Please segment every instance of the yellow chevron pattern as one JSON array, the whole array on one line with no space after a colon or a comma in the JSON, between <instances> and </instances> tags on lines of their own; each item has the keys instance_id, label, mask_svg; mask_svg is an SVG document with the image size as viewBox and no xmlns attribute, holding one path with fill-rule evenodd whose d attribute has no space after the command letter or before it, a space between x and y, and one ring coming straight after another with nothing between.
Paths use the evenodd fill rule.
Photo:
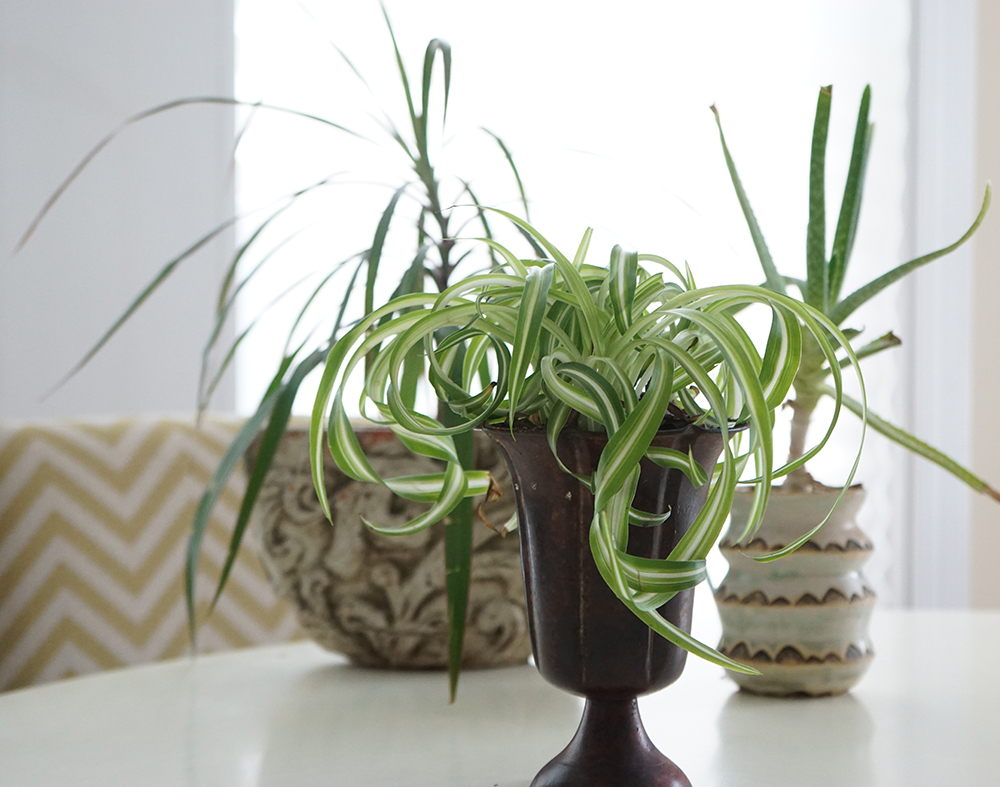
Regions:
<instances>
[{"instance_id":1,"label":"yellow chevron pattern","mask_svg":"<svg viewBox=\"0 0 1000 787\"><path fill-rule=\"evenodd\" d=\"M186 540L201 493L240 422L213 417L198 429L189 421L164 419L122 420L104 423L63 421L0 427L0 691L88 672L178 656L189 651L184 596L183 571ZM244 547L217 608L199 629L198 650L204 652L290 639L298 632L293 613L272 591L252 550ZM205 538L198 581L199 608L204 615L224 558L245 481L236 472L220 499Z\"/></svg>"}]
</instances>

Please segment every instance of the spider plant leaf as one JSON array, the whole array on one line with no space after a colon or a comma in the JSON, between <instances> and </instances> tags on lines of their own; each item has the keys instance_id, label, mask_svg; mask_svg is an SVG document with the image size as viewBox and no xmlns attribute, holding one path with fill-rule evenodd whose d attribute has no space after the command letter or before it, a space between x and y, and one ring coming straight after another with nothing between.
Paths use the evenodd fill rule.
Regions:
<instances>
[{"instance_id":1,"label":"spider plant leaf","mask_svg":"<svg viewBox=\"0 0 1000 787\"><path fill-rule=\"evenodd\" d=\"M593 233L593 229L588 227L585 231L578 246L577 251L573 259L573 264L578 270L582 267L586 258L589 248Z\"/></svg>"},{"instance_id":2,"label":"spider plant leaf","mask_svg":"<svg viewBox=\"0 0 1000 787\"><path fill-rule=\"evenodd\" d=\"M505 247L489 237L475 239L488 245L490 249L499 253L504 259L506 264L510 266L512 271L518 276L523 277L527 276L528 269L526 265L515 255Z\"/></svg>"},{"instance_id":3,"label":"spider plant leaf","mask_svg":"<svg viewBox=\"0 0 1000 787\"><path fill-rule=\"evenodd\" d=\"M453 462L447 462L440 495L428 510L400 527L386 527L364 520L365 524L375 532L385 535L412 535L447 517L452 513L459 502L467 495L468 487L465 474L460 464Z\"/></svg>"},{"instance_id":4,"label":"spider plant leaf","mask_svg":"<svg viewBox=\"0 0 1000 787\"><path fill-rule=\"evenodd\" d=\"M644 593L673 593L694 587L707 578L706 560L672 561L645 558L618 551L616 558L624 572L629 588Z\"/></svg>"},{"instance_id":5,"label":"spider plant leaf","mask_svg":"<svg viewBox=\"0 0 1000 787\"><path fill-rule=\"evenodd\" d=\"M598 421L604 425L609 435L617 431L624 422L626 417L620 398L610 381L594 369L579 362L567 362L559 364L556 375L567 377L581 389L588 403L587 410L592 413L596 410Z\"/></svg>"},{"instance_id":6,"label":"spider plant leaf","mask_svg":"<svg viewBox=\"0 0 1000 787\"><path fill-rule=\"evenodd\" d=\"M426 434L418 433L402 427L397 424L393 424L392 429L404 444L412 451L419 454L447 462L459 462L453 435ZM432 429L440 425L437 420L425 415L411 411L410 415L415 421Z\"/></svg>"},{"instance_id":7,"label":"spider plant leaf","mask_svg":"<svg viewBox=\"0 0 1000 787\"><path fill-rule=\"evenodd\" d=\"M689 652L719 666L750 674L759 674L753 668L724 656L714 649L706 645L670 623L654 610L647 610L640 608L627 590L618 596L624 604L656 633ZM596 565L603 578L612 587L626 585L623 580L620 584L615 573L618 564L608 557L609 551L614 548L607 543L600 529L592 526L590 533L590 542Z\"/></svg>"},{"instance_id":8,"label":"spider plant leaf","mask_svg":"<svg viewBox=\"0 0 1000 787\"><path fill-rule=\"evenodd\" d=\"M718 111L713 104L711 109L715 117L727 166L737 197L745 218L767 282L766 286L776 292L784 294L786 290L783 278L779 273L776 268L742 183L737 172L736 167L725 140Z\"/></svg>"},{"instance_id":9,"label":"spider plant leaf","mask_svg":"<svg viewBox=\"0 0 1000 787\"><path fill-rule=\"evenodd\" d=\"M634 252L624 252L620 245L615 245L612 250L609 264L610 276L610 300L616 325L620 333L625 334L632 323L632 309L635 297L638 262L638 254Z\"/></svg>"},{"instance_id":10,"label":"spider plant leaf","mask_svg":"<svg viewBox=\"0 0 1000 787\"><path fill-rule=\"evenodd\" d=\"M318 350L310 354L298 365L286 384L282 386L276 397L266 428L263 433L255 462L248 475L247 485L231 538L226 559L210 606L213 610L221 595L233 566L254 506L277 451L289 419L294 401L302 382L308 374L324 360L325 353Z\"/></svg>"},{"instance_id":11,"label":"spider plant leaf","mask_svg":"<svg viewBox=\"0 0 1000 787\"><path fill-rule=\"evenodd\" d=\"M809 187L809 215L807 229L806 256L807 271L805 301L816 308L823 309L827 302L828 272L825 237L826 227L825 204L825 160L832 96L832 85L820 88L816 110L811 149Z\"/></svg>"},{"instance_id":12,"label":"spider plant leaf","mask_svg":"<svg viewBox=\"0 0 1000 787\"><path fill-rule=\"evenodd\" d=\"M995 500L1000 501L1000 492L992 487L985 481L957 462L912 434L896 426L868 410L867 415L867 422L874 430L900 445L932 462L950 473L976 492L986 494ZM863 411L861 403L849 396L843 395L844 407L860 417ZM824 386L822 390L829 396L835 393L831 387Z\"/></svg>"},{"instance_id":13,"label":"spider plant leaf","mask_svg":"<svg viewBox=\"0 0 1000 787\"><path fill-rule=\"evenodd\" d=\"M956 242L943 248L900 265L856 290L833 307L829 316L835 324L839 325L845 320L859 307L887 287L916 269L956 250L969 240L983 222L991 201L991 186L987 184L979 213L971 226Z\"/></svg>"},{"instance_id":14,"label":"spider plant leaf","mask_svg":"<svg viewBox=\"0 0 1000 787\"><path fill-rule=\"evenodd\" d=\"M524 385L528 366L534 363L539 338L540 328L547 304L547 298L553 277L554 266L549 264L541 268L531 268L525 280L521 307L519 310L512 351L509 390L510 423L512 428L514 415L517 411L517 402Z\"/></svg>"},{"instance_id":15,"label":"spider plant leaf","mask_svg":"<svg viewBox=\"0 0 1000 787\"><path fill-rule=\"evenodd\" d=\"M656 464L662 467L676 469L684 473L695 488L699 488L708 482L708 476L704 469L697 462L690 451L686 454L675 449L651 445L646 452L646 457Z\"/></svg>"},{"instance_id":16,"label":"spider plant leaf","mask_svg":"<svg viewBox=\"0 0 1000 787\"><path fill-rule=\"evenodd\" d=\"M261 402L255 412L241 428L227 449L215 470L200 499L192 521L192 529L188 539L185 564L185 588L189 635L193 648L196 642L197 630L195 603L195 585L203 537L208 525L210 514L223 490L226 482L273 409L278 396L278 391L271 391Z\"/></svg>"},{"instance_id":17,"label":"spider plant leaf","mask_svg":"<svg viewBox=\"0 0 1000 787\"><path fill-rule=\"evenodd\" d=\"M321 506L326 516L330 518L330 509L323 477L323 432L327 407L333 398L330 419L331 428L328 440L331 450L343 453L343 463L334 457L343 472L356 480L366 480L378 482L378 476L367 461L351 429L342 400L342 390L333 393L338 377L350 368L348 357L355 346L375 321L399 306L399 301L403 301L408 308L411 301L415 304L422 295L415 294L383 307L366 317L330 348L318 388L310 421L310 461L314 484Z\"/></svg>"},{"instance_id":18,"label":"spider plant leaf","mask_svg":"<svg viewBox=\"0 0 1000 787\"><path fill-rule=\"evenodd\" d=\"M638 258L639 262L646 261L654 262L667 268L680 282L685 282L685 277L678 267L664 257L653 254L640 254Z\"/></svg>"},{"instance_id":19,"label":"spider plant leaf","mask_svg":"<svg viewBox=\"0 0 1000 787\"><path fill-rule=\"evenodd\" d=\"M791 387L799 367L802 351L802 340L801 331L798 321L786 310L777 307L772 310L772 322L759 379L764 389L767 406L774 409L782 405Z\"/></svg>"},{"instance_id":20,"label":"spider plant leaf","mask_svg":"<svg viewBox=\"0 0 1000 787\"><path fill-rule=\"evenodd\" d=\"M385 484L394 494L405 499L416 502L432 502L437 499L444 487L445 479L444 473L434 474L403 476L389 479L385 479ZM490 491L491 477L489 471L466 471L466 480L468 487L467 492L469 496L485 495Z\"/></svg>"},{"instance_id":21,"label":"spider plant leaf","mask_svg":"<svg viewBox=\"0 0 1000 787\"><path fill-rule=\"evenodd\" d=\"M515 178L518 188L522 207L524 211L525 220L530 222L529 206L522 180L511 153L504 141L499 136L489 129L482 127L483 131L493 137L501 149Z\"/></svg>"},{"instance_id":22,"label":"spider plant leaf","mask_svg":"<svg viewBox=\"0 0 1000 787\"><path fill-rule=\"evenodd\" d=\"M609 423L609 440L602 451L595 477L596 491L594 505L597 511L603 510L622 487L629 475L638 465L641 458L645 455L662 423L673 392L673 365L666 353L658 352L654 358L652 375L646 392L618 428L611 435Z\"/></svg>"},{"instance_id":23,"label":"spider plant leaf","mask_svg":"<svg viewBox=\"0 0 1000 787\"><path fill-rule=\"evenodd\" d=\"M604 333L605 320L602 316L587 285L576 266L556 247L552 244L533 227L518 216L496 208L489 209L504 216L533 237L551 255L559 274L565 282L571 294L576 300L577 307L583 315L589 338L593 343L598 354L605 354L606 340Z\"/></svg>"},{"instance_id":24,"label":"spider plant leaf","mask_svg":"<svg viewBox=\"0 0 1000 787\"><path fill-rule=\"evenodd\" d=\"M871 94L871 88L869 84L864 89L859 109L849 168L832 248L828 276L827 298L823 310L828 312L839 297L854 243L861 205L868 158L874 127L868 120Z\"/></svg>"},{"instance_id":25,"label":"spider plant leaf","mask_svg":"<svg viewBox=\"0 0 1000 787\"><path fill-rule=\"evenodd\" d=\"M399 200L409 184L405 184L394 192L378 223L368 256L367 280L365 294L365 314L372 312L374 307L374 290L386 237L390 228L393 215Z\"/></svg>"}]
</instances>

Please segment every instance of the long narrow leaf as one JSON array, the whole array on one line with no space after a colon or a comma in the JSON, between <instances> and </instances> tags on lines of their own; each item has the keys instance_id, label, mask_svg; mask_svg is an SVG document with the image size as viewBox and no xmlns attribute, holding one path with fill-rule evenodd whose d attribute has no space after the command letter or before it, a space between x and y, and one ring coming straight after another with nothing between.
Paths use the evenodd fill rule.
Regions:
<instances>
[{"instance_id":1,"label":"long narrow leaf","mask_svg":"<svg viewBox=\"0 0 1000 787\"><path fill-rule=\"evenodd\" d=\"M872 137L873 127L868 120L871 95L871 89L869 85L864 88L858 115L849 168L832 248L828 277L827 296L823 310L828 311L838 299L849 262L856 232L862 199L867 163Z\"/></svg>"},{"instance_id":2,"label":"long narrow leaf","mask_svg":"<svg viewBox=\"0 0 1000 787\"><path fill-rule=\"evenodd\" d=\"M767 282L767 287L782 294L786 292L783 277L778 273L737 171L736 167L727 145L722 129L719 113L713 104L711 109L715 117L726 162L735 191L746 221Z\"/></svg>"},{"instance_id":3,"label":"long narrow leaf","mask_svg":"<svg viewBox=\"0 0 1000 787\"><path fill-rule=\"evenodd\" d=\"M838 303L831 312L830 317L838 326L859 307L887 287L918 268L956 250L969 240L984 220L991 201L991 186L987 184L979 213L971 226L956 242L943 248L900 265L858 289Z\"/></svg>"},{"instance_id":4,"label":"long narrow leaf","mask_svg":"<svg viewBox=\"0 0 1000 787\"><path fill-rule=\"evenodd\" d=\"M809 186L809 215L807 229L806 256L807 271L805 299L808 304L822 310L827 302L828 281L825 237L826 229L825 202L825 158L831 108L832 86L827 86L820 89L816 107L811 150Z\"/></svg>"},{"instance_id":5,"label":"long narrow leaf","mask_svg":"<svg viewBox=\"0 0 1000 787\"><path fill-rule=\"evenodd\" d=\"M940 451L906 431L894 425L869 410L867 410L867 423L871 428L902 446L937 465L957 478L976 492L985 494L1000 502L1000 491L992 487L986 481ZM847 395L843 395L843 402L847 409L860 417L863 411L860 403ZM824 385L823 390L827 395L834 395L834 390Z\"/></svg>"}]
</instances>

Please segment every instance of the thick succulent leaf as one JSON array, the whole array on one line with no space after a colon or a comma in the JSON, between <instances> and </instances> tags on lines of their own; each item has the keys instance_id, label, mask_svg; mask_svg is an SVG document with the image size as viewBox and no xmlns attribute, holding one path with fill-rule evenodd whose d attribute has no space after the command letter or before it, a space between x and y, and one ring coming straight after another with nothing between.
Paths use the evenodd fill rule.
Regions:
<instances>
[{"instance_id":1,"label":"thick succulent leaf","mask_svg":"<svg viewBox=\"0 0 1000 787\"><path fill-rule=\"evenodd\" d=\"M980 211L969 229L953 244L900 265L856 290L833 307L829 316L835 324L839 325L851 315L856 309L890 285L917 269L956 250L969 240L985 219L991 200L991 187L987 184Z\"/></svg>"},{"instance_id":2,"label":"thick succulent leaf","mask_svg":"<svg viewBox=\"0 0 1000 787\"><path fill-rule=\"evenodd\" d=\"M845 394L842 398L845 406L849 410L860 417L865 414L867 419L867 423L872 429L911 451L934 463L960 480L976 493L983 493L1000 502L1000 492L983 479L979 477L947 455L908 432L892 424L869 410L865 410L860 402ZM833 397L835 393L833 388L823 387L824 393Z\"/></svg>"},{"instance_id":3,"label":"thick succulent leaf","mask_svg":"<svg viewBox=\"0 0 1000 787\"><path fill-rule=\"evenodd\" d=\"M849 263L858 224L868 158L874 126L868 122L871 93L869 84L864 89L859 110L848 173L833 243L828 276L827 299L823 310L827 313L839 297L844 277Z\"/></svg>"},{"instance_id":4,"label":"thick succulent leaf","mask_svg":"<svg viewBox=\"0 0 1000 787\"><path fill-rule=\"evenodd\" d=\"M809 216L807 228L806 258L807 270L805 301L818 309L823 309L827 301L828 279L825 236L826 230L825 199L825 159L832 95L832 86L825 86L819 90L812 138L809 186Z\"/></svg>"}]
</instances>

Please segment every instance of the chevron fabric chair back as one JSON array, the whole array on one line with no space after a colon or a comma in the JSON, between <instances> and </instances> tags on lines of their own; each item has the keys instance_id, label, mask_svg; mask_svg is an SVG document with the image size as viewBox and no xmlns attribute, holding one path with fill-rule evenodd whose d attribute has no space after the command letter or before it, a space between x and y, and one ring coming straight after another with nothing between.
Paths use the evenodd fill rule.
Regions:
<instances>
[{"instance_id":1,"label":"chevron fabric chair back","mask_svg":"<svg viewBox=\"0 0 1000 787\"><path fill-rule=\"evenodd\" d=\"M0 691L85 673L189 654L183 574L187 536L202 491L240 423L235 419L209 418L199 430L191 421L147 418L106 422L55 422L0 426ZM199 653L293 639L298 632L293 613L271 590L251 548L242 549L227 587L211 617L204 618L225 555L245 482L236 472L218 502L204 542L198 580L198 604L204 621L197 636Z\"/></svg>"}]
</instances>

